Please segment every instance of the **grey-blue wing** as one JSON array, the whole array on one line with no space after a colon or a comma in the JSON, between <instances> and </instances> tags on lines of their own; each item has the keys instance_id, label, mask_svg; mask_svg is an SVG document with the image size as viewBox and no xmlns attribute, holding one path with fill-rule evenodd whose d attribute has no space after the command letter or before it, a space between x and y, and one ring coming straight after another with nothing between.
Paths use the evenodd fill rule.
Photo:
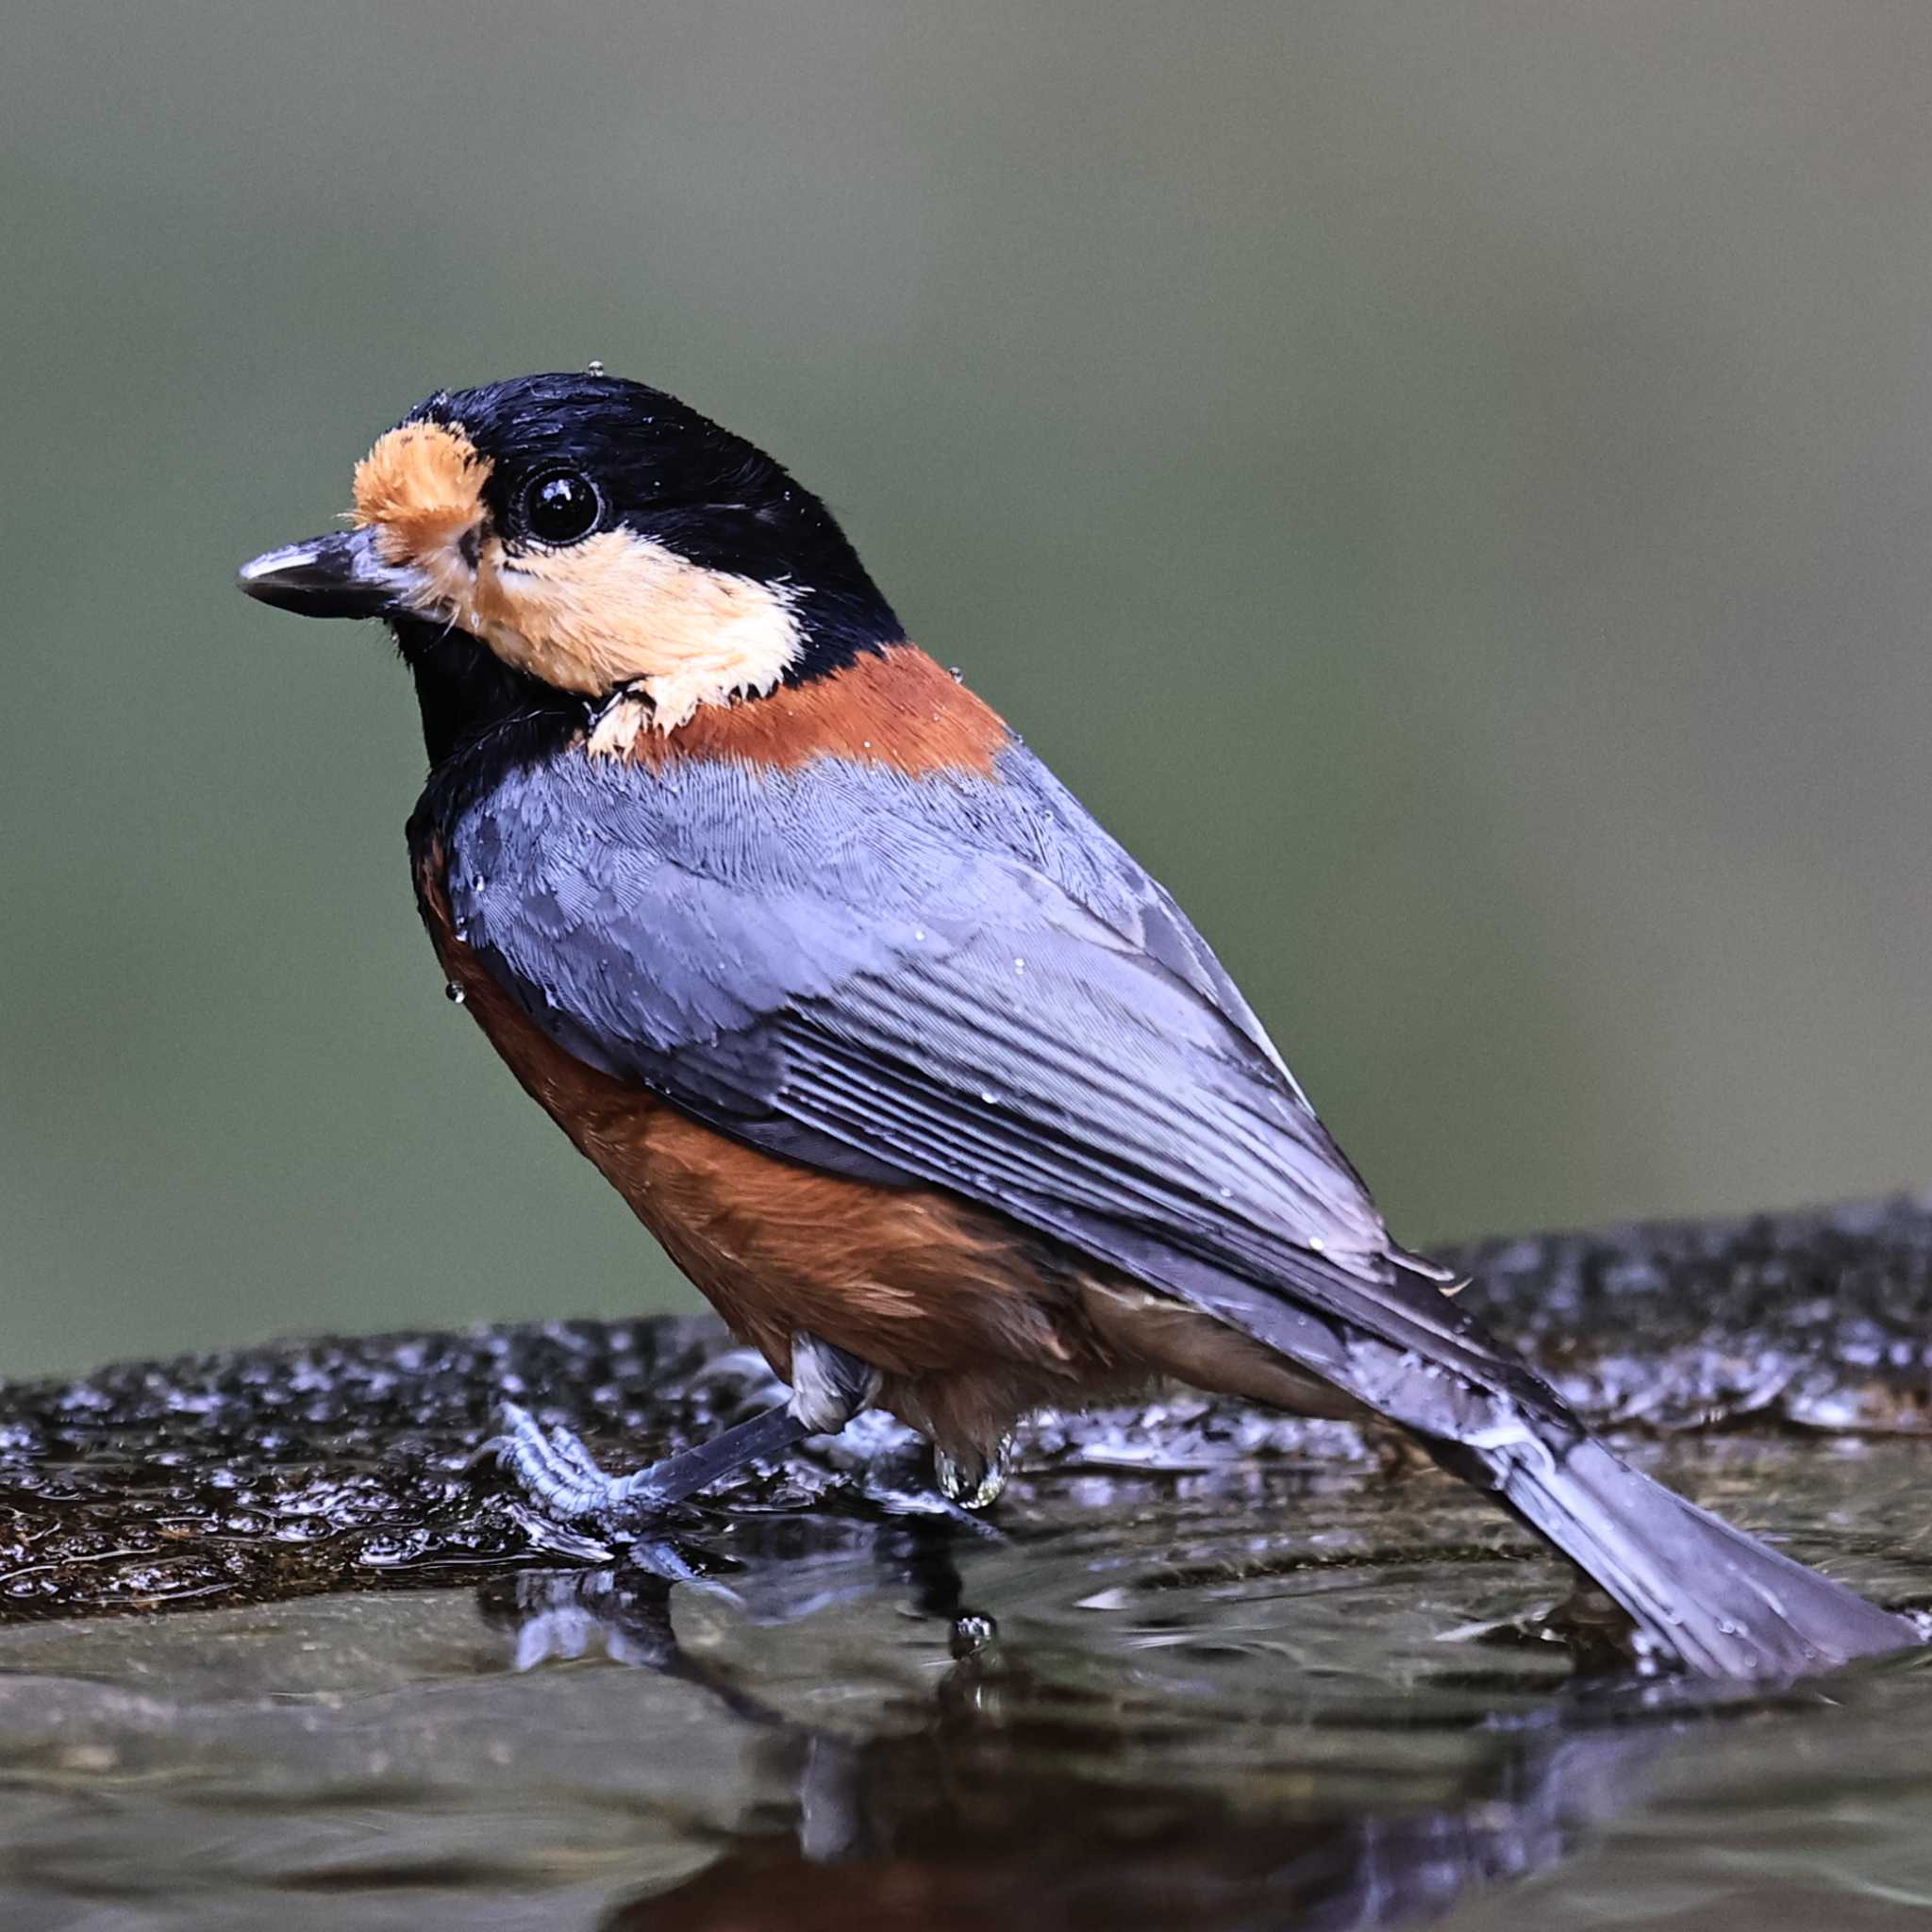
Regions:
<instances>
[{"instance_id":1,"label":"grey-blue wing","mask_svg":"<svg viewBox=\"0 0 1932 1932\"><path fill-rule=\"evenodd\" d=\"M1004 782L924 780L824 761L795 776L687 764L661 774L568 756L504 781L451 827L449 891L459 932L535 1018L586 1061L652 1087L743 1141L843 1174L950 1187L1213 1313L1415 1429L1446 1467L1495 1493L1617 1597L1657 1649L1701 1671L1782 1678L1915 1641L1913 1628L1707 1516L1623 1465L1586 1436L1552 1392L1402 1263L1370 1202L1191 926L1039 767L1018 750L1003 755Z\"/></svg>"},{"instance_id":2,"label":"grey-blue wing","mask_svg":"<svg viewBox=\"0 0 1932 1932\"><path fill-rule=\"evenodd\" d=\"M1344 1342L1307 1312L1463 1370L1485 1386L1535 1399L1541 1390L1431 1286L1400 1267L1378 1213L1206 944L1171 901L1026 752L1012 749L997 780L925 779L825 759L794 775L694 762L660 773L574 757L508 779L458 822L451 858L451 898L459 931L541 1024L581 1059L650 1087L752 1143L846 1174L943 1185L1136 1273L1322 1366Z\"/></svg>"}]
</instances>

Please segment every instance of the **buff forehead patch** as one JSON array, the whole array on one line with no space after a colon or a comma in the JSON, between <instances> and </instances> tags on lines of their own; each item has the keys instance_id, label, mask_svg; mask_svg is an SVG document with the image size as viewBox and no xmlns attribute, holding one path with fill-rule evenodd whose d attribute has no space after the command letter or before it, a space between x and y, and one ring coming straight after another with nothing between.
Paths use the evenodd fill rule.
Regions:
<instances>
[{"instance_id":1,"label":"buff forehead patch","mask_svg":"<svg viewBox=\"0 0 1932 1932\"><path fill-rule=\"evenodd\" d=\"M483 516L482 493L491 467L458 426L414 421L385 433L357 467L354 482L354 520L358 526L376 528L379 543L392 562L417 561L473 528Z\"/></svg>"}]
</instances>

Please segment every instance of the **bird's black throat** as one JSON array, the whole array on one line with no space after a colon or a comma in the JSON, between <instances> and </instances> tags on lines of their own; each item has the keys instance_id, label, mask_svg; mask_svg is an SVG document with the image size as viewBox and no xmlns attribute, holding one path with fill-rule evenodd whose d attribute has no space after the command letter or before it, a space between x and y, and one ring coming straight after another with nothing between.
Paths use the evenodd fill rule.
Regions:
<instances>
[{"instance_id":1,"label":"bird's black throat","mask_svg":"<svg viewBox=\"0 0 1932 1932\"><path fill-rule=\"evenodd\" d=\"M501 747L506 765L559 745L585 722L589 708L582 697L558 690L508 665L475 637L444 625L412 617L391 618L391 628L415 685L426 753L433 774L466 753L473 757L481 746Z\"/></svg>"}]
</instances>

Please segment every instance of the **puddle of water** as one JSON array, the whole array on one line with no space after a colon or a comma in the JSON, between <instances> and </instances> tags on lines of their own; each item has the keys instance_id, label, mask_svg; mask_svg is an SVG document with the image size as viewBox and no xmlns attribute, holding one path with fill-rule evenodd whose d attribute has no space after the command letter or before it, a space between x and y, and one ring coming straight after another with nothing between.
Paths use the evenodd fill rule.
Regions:
<instances>
[{"instance_id":1,"label":"puddle of water","mask_svg":"<svg viewBox=\"0 0 1932 1932\"><path fill-rule=\"evenodd\" d=\"M458 1589L362 1591L185 1614L19 1624L0 1631L0 1922L9 1932L363 1928L969 1928L1340 1927L1444 1922L1460 1928L1908 1926L1932 1922L1932 1672L1911 1659L1774 1696L1692 1699L1653 1687L1579 1689L1557 1649L1491 1626L1562 1593L1566 1578L1481 1501L1437 1478L1273 1472L1179 1479L1068 1468L1035 1474L988 1536L936 1520L753 1507L700 1515L692 1540L622 1570L516 1571ZM1924 1601L1926 1443L1680 1443L1661 1473L1887 1602Z\"/></svg>"}]
</instances>

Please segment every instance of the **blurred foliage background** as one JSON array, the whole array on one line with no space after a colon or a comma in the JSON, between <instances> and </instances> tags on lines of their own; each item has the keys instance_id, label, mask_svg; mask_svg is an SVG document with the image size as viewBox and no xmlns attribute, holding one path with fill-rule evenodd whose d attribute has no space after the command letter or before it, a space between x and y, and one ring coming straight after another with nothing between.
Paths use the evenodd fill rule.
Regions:
<instances>
[{"instance_id":1,"label":"blurred foliage background","mask_svg":"<svg viewBox=\"0 0 1932 1932\"><path fill-rule=\"evenodd\" d=\"M974 679L1177 893L1218 944L1407 1238L1823 1197L1923 1179L1932 1166L1932 948L1925 770L1932 590L1932 8L1795 0L1560 0L1560 4L807 5L60 5L0 8L0 338L5 346L7 669L0 765L0 1374L312 1329L677 1306L691 1294L449 1005L414 915L399 834L423 765L411 699L377 629L308 625L244 603L229 578L253 551L328 527L371 438L428 390L591 358L675 390L773 449L830 498L918 638Z\"/></svg>"}]
</instances>

